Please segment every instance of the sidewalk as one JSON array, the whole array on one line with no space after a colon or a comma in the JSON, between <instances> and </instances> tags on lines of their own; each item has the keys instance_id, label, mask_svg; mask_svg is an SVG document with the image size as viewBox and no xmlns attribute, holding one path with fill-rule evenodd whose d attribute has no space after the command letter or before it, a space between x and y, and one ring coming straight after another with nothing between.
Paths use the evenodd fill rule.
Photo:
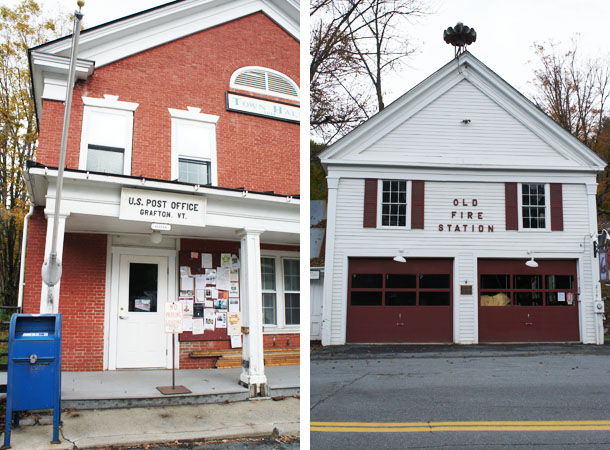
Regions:
<instances>
[{"instance_id":1,"label":"sidewalk","mask_svg":"<svg viewBox=\"0 0 610 450\"><path fill-rule=\"evenodd\" d=\"M191 394L164 396L155 387L172 385L171 370L142 370L91 372L62 372L62 411L63 431L66 440L60 435L61 445L51 445L52 425L21 426L11 432L11 449L70 449L74 447L66 439L72 441L80 448L160 442L176 440L204 440L225 438L270 436L276 427L282 435L299 435L299 400L291 397L300 395L299 366L271 366L265 368L270 388L270 397L283 400L248 400L248 390L237 383L241 369L176 370L176 385L183 385L191 390Z\"/></svg>"},{"instance_id":2,"label":"sidewalk","mask_svg":"<svg viewBox=\"0 0 610 450\"><path fill-rule=\"evenodd\" d=\"M577 354L610 355L610 345L596 345L553 343L541 344L481 344L469 345L447 344L349 344L338 346L312 346L310 353L311 361L320 360L369 359L410 358L462 358L516 356L531 356L543 354Z\"/></svg>"},{"instance_id":3,"label":"sidewalk","mask_svg":"<svg viewBox=\"0 0 610 450\"><path fill-rule=\"evenodd\" d=\"M63 412L61 417L63 424L60 435L61 444L51 445L52 425L21 426L11 432L11 448L17 450L62 449L72 449L74 443L79 449L117 445L130 445L167 442L177 440L207 440L246 437L270 437L276 427L280 435L299 436L299 399L287 398L280 401L266 400L235 402L237 403L158 407L73 411Z\"/></svg>"}]
</instances>

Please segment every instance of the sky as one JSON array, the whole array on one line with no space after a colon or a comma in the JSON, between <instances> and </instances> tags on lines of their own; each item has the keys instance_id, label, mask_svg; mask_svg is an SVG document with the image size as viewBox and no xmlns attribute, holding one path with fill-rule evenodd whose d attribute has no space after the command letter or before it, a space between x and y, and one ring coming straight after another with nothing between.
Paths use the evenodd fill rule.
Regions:
<instances>
[{"instance_id":1,"label":"sky","mask_svg":"<svg viewBox=\"0 0 610 450\"><path fill-rule=\"evenodd\" d=\"M568 46L570 39L579 36L581 53L589 57L605 57L610 62L610 1L604 0L425 0L434 12L409 26L408 33L411 41L418 47L418 51L401 70L388 77L386 87L386 104L401 95L441 67L453 58L453 47L444 43L441 32L459 21L477 30L477 42L468 48L474 55L517 89L527 95L532 91L531 83L535 57L532 47L534 42L554 41ZM87 28L166 3L168 0L85 0L84 13L84 24ZM76 8L76 0L38 0L42 7L70 12ZM20 0L0 0L0 4L14 6ZM308 9L308 2L301 2L302 10ZM307 34L304 29L302 43L306 42ZM308 65L308 61L301 62Z\"/></svg>"}]
</instances>

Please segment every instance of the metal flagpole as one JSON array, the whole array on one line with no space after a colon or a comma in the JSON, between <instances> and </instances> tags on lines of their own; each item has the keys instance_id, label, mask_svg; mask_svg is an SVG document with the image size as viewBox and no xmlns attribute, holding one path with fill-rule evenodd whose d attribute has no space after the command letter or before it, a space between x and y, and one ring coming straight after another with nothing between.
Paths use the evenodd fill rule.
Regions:
<instances>
[{"instance_id":1,"label":"metal flagpole","mask_svg":"<svg viewBox=\"0 0 610 450\"><path fill-rule=\"evenodd\" d=\"M72 46L70 59L68 83L66 87L66 96L59 161L57 183L55 197L55 204L53 222L53 228L50 254L43 264L42 271L42 279L48 287L47 308L51 314L54 310L53 288L61 279L62 265L57 256L57 244L58 226L63 185L63 177L67 144L68 132L71 108L73 89L75 81L75 70L80 32L80 26L83 16L80 10L85 3L81 0L78 1L79 10L74 12L74 22L72 40Z\"/></svg>"}]
</instances>

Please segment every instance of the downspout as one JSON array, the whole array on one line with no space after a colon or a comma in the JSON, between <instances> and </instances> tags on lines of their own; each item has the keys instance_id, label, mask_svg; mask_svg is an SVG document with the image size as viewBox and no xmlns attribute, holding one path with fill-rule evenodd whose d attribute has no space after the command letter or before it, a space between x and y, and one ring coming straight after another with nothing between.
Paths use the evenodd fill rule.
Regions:
<instances>
[{"instance_id":1,"label":"downspout","mask_svg":"<svg viewBox=\"0 0 610 450\"><path fill-rule=\"evenodd\" d=\"M25 261L27 248L28 232L28 228L29 220L33 213L35 206L31 192L29 174L24 172L24 178L26 182L28 201L30 207L29 211L24 218L21 253L20 270L19 280L18 299L17 305L20 309L20 313L22 311L23 303L23 293L25 284L24 280L25 270Z\"/></svg>"}]
</instances>

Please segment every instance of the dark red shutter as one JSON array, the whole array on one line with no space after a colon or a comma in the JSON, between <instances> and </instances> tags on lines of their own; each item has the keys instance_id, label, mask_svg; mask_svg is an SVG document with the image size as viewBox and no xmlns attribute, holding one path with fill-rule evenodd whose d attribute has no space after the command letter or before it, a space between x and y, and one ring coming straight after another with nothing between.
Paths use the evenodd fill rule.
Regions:
<instances>
[{"instance_id":1,"label":"dark red shutter","mask_svg":"<svg viewBox=\"0 0 610 450\"><path fill-rule=\"evenodd\" d=\"M378 179L365 179L364 203L363 226L376 228L377 208L377 195Z\"/></svg>"},{"instance_id":2,"label":"dark red shutter","mask_svg":"<svg viewBox=\"0 0 610 450\"><path fill-rule=\"evenodd\" d=\"M562 191L562 184L557 183L555 184L550 184L550 202L551 230L556 231L563 231L563 214Z\"/></svg>"},{"instance_id":3,"label":"dark red shutter","mask_svg":"<svg viewBox=\"0 0 610 450\"><path fill-rule=\"evenodd\" d=\"M413 180L412 183L412 198L411 221L411 229L424 229L424 181L420 180Z\"/></svg>"},{"instance_id":4,"label":"dark red shutter","mask_svg":"<svg viewBox=\"0 0 610 450\"><path fill-rule=\"evenodd\" d=\"M505 183L505 210L506 230L518 230L518 202L517 183Z\"/></svg>"}]
</instances>

